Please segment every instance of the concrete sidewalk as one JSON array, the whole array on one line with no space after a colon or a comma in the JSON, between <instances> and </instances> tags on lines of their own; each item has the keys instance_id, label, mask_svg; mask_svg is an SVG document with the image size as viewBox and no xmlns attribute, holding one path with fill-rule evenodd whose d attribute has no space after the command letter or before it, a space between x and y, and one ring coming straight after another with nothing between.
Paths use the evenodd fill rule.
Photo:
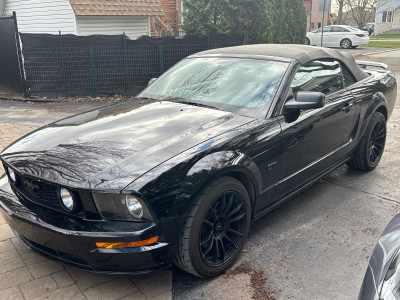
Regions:
<instances>
[{"instance_id":1,"label":"concrete sidewalk","mask_svg":"<svg viewBox=\"0 0 400 300\"><path fill-rule=\"evenodd\" d=\"M4 220L0 216L0 298L5 300L12 299L45 299L49 300L66 299L81 299L92 300L105 299L110 300L117 299L124 300L131 299L136 300L149 299L166 300L172 298L172 271L165 271L148 275L130 276L94 274L77 270L49 260L34 253L24 247L16 238ZM9 144L23 135L35 129L35 127L6 123L0 123L0 152ZM0 164L0 174L4 174L4 170Z\"/></svg>"}]
</instances>

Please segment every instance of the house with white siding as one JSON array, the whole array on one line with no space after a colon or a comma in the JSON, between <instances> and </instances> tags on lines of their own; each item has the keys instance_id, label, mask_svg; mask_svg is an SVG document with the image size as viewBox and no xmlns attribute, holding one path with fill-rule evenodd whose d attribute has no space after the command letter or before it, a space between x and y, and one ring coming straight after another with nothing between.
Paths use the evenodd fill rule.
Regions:
<instances>
[{"instance_id":1,"label":"house with white siding","mask_svg":"<svg viewBox=\"0 0 400 300\"><path fill-rule=\"evenodd\" d=\"M155 16L163 16L164 12L161 5L160 0L53 0L0 0L0 15L16 12L19 31L22 33L39 33L58 34L60 30L64 34L87 35L97 34L108 35L119 35L124 33L133 40L142 35L150 35L151 31L150 17Z\"/></svg>"},{"instance_id":2,"label":"house with white siding","mask_svg":"<svg viewBox=\"0 0 400 300\"><path fill-rule=\"evenodd\" d=\"M377 4L375 24L375 34L400 34L400 0L378 0Z\"/></svg>"}]
</instances>

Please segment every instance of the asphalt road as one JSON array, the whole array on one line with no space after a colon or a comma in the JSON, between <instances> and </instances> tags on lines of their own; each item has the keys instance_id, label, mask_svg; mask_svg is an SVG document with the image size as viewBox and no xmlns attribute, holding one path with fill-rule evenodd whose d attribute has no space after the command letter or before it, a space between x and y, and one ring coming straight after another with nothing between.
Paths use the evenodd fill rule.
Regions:
<instances>
[{"instance_id":1,"label":"asphalt road","mask_svg":"<svg viewBox=\"0 0 400 300\"><path fill-rule=\"evenodd\" d=\"M382 231L391 218L400 211L400 188L399 184L400 148L400 103L399 101L388 125L388 139L384 156L378 168L370 173L355 172L345 165L326 176L306 191L295 197L254 225L237 266L244 262L250 269L264 273L265 288L276 292L276 299L356 299L371 253ZM238 272L206 280L196 278L174 268L174 299L250 299L254 291L251 282L251 274ZM75 113L105 105L104 103L89 102L75 103L29 103L0 101L0 121L25 125L40 126ZM386 49L359 48L349 50L355 57L363 53L367 59L383 62L389 65L392 71L400 75L400 50L373 55L368 54ZM400 76L396 77L400 83Z\"/></svg>"},{"instance_id":2,"label":"asphalt road","mask_svg":"<svg viewBox=\"0 0 400 300\"><path fill-rule=\"evenodd\" d=\"M368 173L358 172L343 166L324 177L313 186L261 220L254 224L244 250L237 265L244 262L255 270L263 271L267 279L265 284L268 289L276 292L276 299L356 299L368 264L369 258L381 233L387 224L400 210L400 138L400 102L398 102L388 125L388 136L385 153L379 166L375 171ZM209 280L199 279L175 269L174 274L174 299L249 299L250 276L233 279L231 275ZM393 72L400 75L400 50L369 56L364 58L388 64ZM359 49L351 49L352 54L359 53ZM376 52L373 48L363 54ZM399 83L400 76L396 76Z\"/></svg>"}]
</instances>

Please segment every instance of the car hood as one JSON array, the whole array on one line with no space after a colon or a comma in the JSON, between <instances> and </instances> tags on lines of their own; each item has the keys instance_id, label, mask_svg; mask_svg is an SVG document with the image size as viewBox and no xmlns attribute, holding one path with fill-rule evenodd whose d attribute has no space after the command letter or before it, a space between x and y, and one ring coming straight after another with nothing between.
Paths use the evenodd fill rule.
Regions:
<instances>
[{"instance_id":1,"label":"car hood","mask_svg":"<svg viewBox=\"0 0 400 300\"><path fill-rule=\"evenodd\" d=\"M253 118L238 115L214 109L167 101L134 100L81 114L53 123L22 138L7 148L1 155L2 160L14 168L20 174L33 176L47 181L78 188L121 190L134 180L158 165L186 150L202 142L254 120Z\"/></svg>"}]
</instances>

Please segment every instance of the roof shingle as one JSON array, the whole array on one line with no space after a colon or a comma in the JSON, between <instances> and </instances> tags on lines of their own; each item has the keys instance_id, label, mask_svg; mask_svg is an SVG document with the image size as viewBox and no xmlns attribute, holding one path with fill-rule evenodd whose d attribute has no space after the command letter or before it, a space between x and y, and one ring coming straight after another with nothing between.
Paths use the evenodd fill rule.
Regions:
<instances>
[{"instance_id":1,"label":"roof shingle","mask_svg":"<svg viewBox=\"0 0 400 300\"><path fill-rule=\"evenodd\" d=\"M161 5L160 0L70 0L71 5L74 11L77 16L163 16L164 12Z\"/></svg>"}]
</instances>

